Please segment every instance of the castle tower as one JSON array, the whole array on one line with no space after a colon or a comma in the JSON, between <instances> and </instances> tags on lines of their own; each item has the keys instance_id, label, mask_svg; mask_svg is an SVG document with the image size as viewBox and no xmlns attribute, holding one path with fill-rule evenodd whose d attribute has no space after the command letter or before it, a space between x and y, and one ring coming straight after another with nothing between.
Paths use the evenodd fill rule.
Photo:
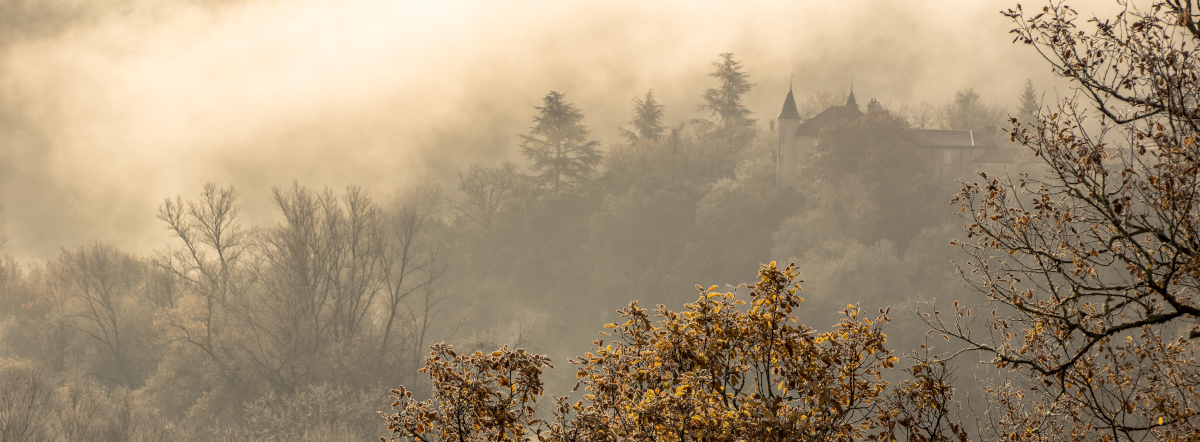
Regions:
<instances>
[{"instance_id":1,"label":"castle tower","mask_svg":"<svg viewBox=\"0 0 1200 442\"><path fill-rule=\"evenodd\" d=\"M777 157L777 182L781 185L791 185L791 174L786 172L795 170L799 163L797 151L793 145L796 141L796 130L802 122L790 86L781 111L777 119L778 136Z\"/></svg>"},{"instance_id":2,"label":"castle tower","mask_svg":"<svg viewBox=\"0 0 1200 442\"><path fill-rule=\"evenodd\" d=\"M777 158L777 184L784 187L795 187L799 185L805 168L809 166L815 154L821 131L847 121L855 120L865 115L858 107L852 88L845 105L832 106L802 122L797 110L793 94L790 87L782 110L778 117L779 139Z\"/></svg>"}]
</instances>

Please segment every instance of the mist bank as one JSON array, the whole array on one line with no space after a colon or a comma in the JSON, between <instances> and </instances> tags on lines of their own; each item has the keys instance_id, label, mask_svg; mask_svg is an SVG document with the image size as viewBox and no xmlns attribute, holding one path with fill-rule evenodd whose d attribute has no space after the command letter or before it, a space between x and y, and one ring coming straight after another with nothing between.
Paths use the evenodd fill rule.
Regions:
<instances>
[{"instance_id":1,"label":"mist bank","mask_svg":"<svg viewBox=\"0 0 1200 442\"><path fill-rule=\"evenodd\" d=\"M447 5L433 2L317 1L144 2L115 0L79 6L36 3L9 4L2 15L15 24L4 33L0 64L0 114L3 178L0 194L12 239L8 250L20 257L49 258L61 247L101 240L145 252L166 240L165 232L149 221L162 199L190 192L209 181L232 184L246 192L245 216L263 223L271 218L268 189L297 179L314 187L359 184L378 193L424 181L452 185L467 164L517 160L517 134L528 131L532 109L546 90L565 91L587 116L587 123L604 146L621 141L615 128L629 120L627 99L653 88L665 108L665 121L681 121L704 116L697 109L714 53L736 52L756 85L744 102L761 118L773 117L790 82L799 94L849 90L851 78L859 95L889 103L941 102L968 85L990 100L1005 105L1026 77L1051 86L1034 56L1009 44L998 5L940 1L917 2L853 1L834 6L762 3L559 4L530 2Z\"/></svg>"}]
</instances>

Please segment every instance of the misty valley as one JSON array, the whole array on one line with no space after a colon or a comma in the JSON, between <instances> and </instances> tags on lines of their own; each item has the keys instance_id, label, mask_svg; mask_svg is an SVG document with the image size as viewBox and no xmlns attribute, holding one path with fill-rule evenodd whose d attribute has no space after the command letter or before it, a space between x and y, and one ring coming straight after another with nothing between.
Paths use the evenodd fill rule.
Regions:
<instances>
[{"instance_id":1,"label":"misty valley","mask_svg":"<svg viewBox=\"0 0 1200 442\"><path fill-rule=\"evenodd\" d=\"M608 91L536 84L537 93L496 92L517 105L452 124L495 148L471 150L434 136L431 151L402 157L429 167L390 181L374 178L368 165L330 185L321 173L274 180L296 161L341 172L340 159L304 150L323 139L305 131L273 167L232 157L193 164L208 176L178 194L150 185L154 210L106 194L100 183L91 194L31 179L29 195L4 198L0 248L0 441L489 441L1194 440L1200 432L1200 234L1200 104L1195 49L1200 40L1200 4L1190 0L1119 1L1115 10L1078 9L1057 1L985 15L1013 30L995 38L1037 56L1037 74L1010 69L1006 85L968 84L915 97L869 64L839 77L837 88L774 71L778 64L755 50L709 53L673 82L640 80ZM26 123L63 110L21 104L29 84L8 78L0 95L10 193L27 167L70 155L20 153L77 139L84 130L39 133ZM92 11L9 6L11 31L0 33L9 58L23 55L21 42L68 36ZM355 164L399 164L373 150L344 149ZM265 1L178 7L253 11ZM61 204L36 202L36 195L68 195ZM594 114L620 108L618 125ZM330 126L369 131L330 116ZM440 112L415 98L404 106ZM526 130L509 134L506 117Z\"/></svg>"}]
</instances>

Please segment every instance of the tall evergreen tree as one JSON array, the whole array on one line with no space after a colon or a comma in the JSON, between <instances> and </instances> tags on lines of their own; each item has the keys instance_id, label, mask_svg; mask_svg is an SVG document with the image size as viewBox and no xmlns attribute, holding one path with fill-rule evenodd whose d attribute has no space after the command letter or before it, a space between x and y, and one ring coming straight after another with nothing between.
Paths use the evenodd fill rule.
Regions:
<instances>
[{"instance_id":1,"label":"tall evergreen tree","mask_svg":"<svg viewBox=\"0 0 1200 442\"><path fill-rule=\"evenodd\" d=\"M521 152L534 163L531 167L543 184L556 191L567 185L588 179L602 159L602 154L598 149L599 141L588 139L589 132L582 123L583 116L575 106L564 101L564 94L552 90L543 98L544 106L535 107L539 112L534 118L534 124L529 135L521 135Z\"/></svg>"},{"instance_id":2,"label":"tall evergreen tree","mask_svg":"<svg viewBox=\"0 0 1200 442\"><path fill-rule=\"evenodd\" d=\"M748 81L748 74L742 72L741 64L733 59L733 53L722 53L720 61L712 63L716 69L709 76L717 79L721 83L718 88L708 89L703 95L705 103L700 106L700 110L710 112L717 120L718 128L730 134L748 133L753 127L755 120L751 118L752 112L744 106L741 100L742 96L751 90L753 84Z\"/></svg>"},{"instance_id":3,"label":"tall evergreen tree","mask_svg":"<svg viewBox=\"0 0 1200 442\"><path fill-rule=\"evenodd\" d=\"M661 122L664 106L657 103L654 97L652 88L646 94L644 98L634 97L632 101L633 107L631 114L632 119L628 122L633 126L634 131L620 129L621 135L627 138L632 145L643 139L657 139L663 135L664 129Z\"/></svg>"},{"instance_id":4,"label":"tall evergreen tree","mask_svg":"<svg viewBox=\"0 0 1200 442\"><path fill-rule=\"evenodd\" d=\"M1039 108L1038 102L1033 85L1032 81L1027 79L1023 89L1018 99L1018 107L1017 118L1019 122L1026 124L1030 124L1036 121Z\"/></svg>"}]
</instances>

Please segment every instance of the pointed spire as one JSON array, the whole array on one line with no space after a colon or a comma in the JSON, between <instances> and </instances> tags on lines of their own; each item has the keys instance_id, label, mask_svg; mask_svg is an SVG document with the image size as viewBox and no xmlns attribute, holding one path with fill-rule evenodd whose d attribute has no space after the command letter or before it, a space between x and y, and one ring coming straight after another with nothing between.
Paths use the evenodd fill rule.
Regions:
<instances>
[{"instance_id":1,"label":"pointed spire","mask_svg":"<svg viewBox=\"0 0 1200 442\"><path fill-rule=\"evenodd\" d=\"M799 120L800 118L791 88L789 86L789 90L784 102L782 110L777 119L781 120L786 119L794 119Z\"/></svg>"},{"instance_id":2,"label":"pointed spire","mask_svg":"<svg viewBox=\"0 0 1200 442\"><path fill-rule=\"evenodd\" d=\"M850 107L857 109L858 107L854 94L853 74L850 78L850 92L847 99L845 106Z\"/></svg>"}]
</instances>

